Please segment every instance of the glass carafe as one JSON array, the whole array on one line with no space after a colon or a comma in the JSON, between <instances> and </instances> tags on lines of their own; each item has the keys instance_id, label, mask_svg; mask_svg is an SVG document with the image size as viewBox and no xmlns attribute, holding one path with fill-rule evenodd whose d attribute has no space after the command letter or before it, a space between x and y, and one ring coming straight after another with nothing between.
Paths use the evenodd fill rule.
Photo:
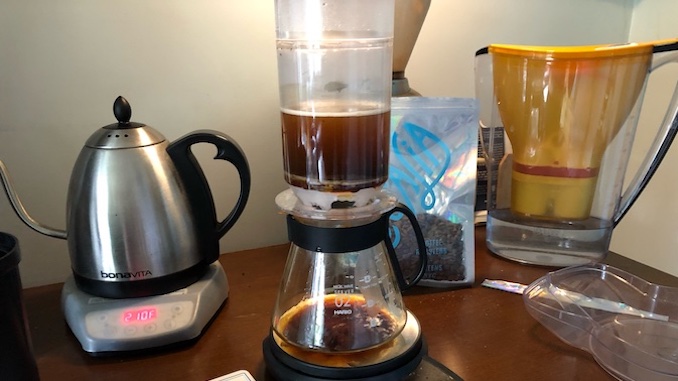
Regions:
<instances>
[{"instance_id":1,"label":"glass carafe","mask_svg":"<svg viewBox=\"0 0 678 381\"><path fill-rule=\"evenodd\" d=\"M373 348L390 341L402 331L407 320L407 314L400 291L416 283L422 277L426 264L426 250L423 236L413 213L404 206L398 206L370 222L350 220L338 221L299 219L288 214L288 228L291 245L273 316L272 329L283 341L301 349L332 353L349 353ZM408 281L401 271L389 237L389 217L396 212L403 213L411 222L418 241L420 264L419 272Z\"/></svg>"}]
</instances>

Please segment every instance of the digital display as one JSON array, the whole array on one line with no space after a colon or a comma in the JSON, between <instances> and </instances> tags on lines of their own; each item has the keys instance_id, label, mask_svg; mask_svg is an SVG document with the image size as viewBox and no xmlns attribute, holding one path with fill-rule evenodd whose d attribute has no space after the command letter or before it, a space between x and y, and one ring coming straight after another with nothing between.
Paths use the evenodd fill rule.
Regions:
<instances>
[{"instance_id":1,"label":"digital display","mask_svg":"<svg viewBox=\"0 0 678 381\"><path fill-rule=\"evenodd\" d=\"M138 322L149 322L155 320L157 317L157 308L153 307L148 307L144 308L127 310L123 311L122 318L123 322L128 324Z\"/></svg>"}]
</instances>

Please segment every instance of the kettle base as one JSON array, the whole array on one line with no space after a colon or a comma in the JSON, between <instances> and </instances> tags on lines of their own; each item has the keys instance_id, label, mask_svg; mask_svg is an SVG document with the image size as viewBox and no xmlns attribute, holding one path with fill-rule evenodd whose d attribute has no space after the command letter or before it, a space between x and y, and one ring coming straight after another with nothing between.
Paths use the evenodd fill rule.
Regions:
<instances>
[{"instance_id":1,"label":"kettle base","mask_svg":"<svg viewBox=\"0 0 678 381\"><path fill-rule=\"evenodd\" d=\"M219 262L215 261L198 281L176 292L141 298L110 299L95 297L78 288L72 277L65 282L62 291L61 300L66 322L86 352L92 355L111 354L126 354L145 349L166 347L197 339L208 326L228 297L229 288L226 275Z\"/></svg>"}]
</instances>

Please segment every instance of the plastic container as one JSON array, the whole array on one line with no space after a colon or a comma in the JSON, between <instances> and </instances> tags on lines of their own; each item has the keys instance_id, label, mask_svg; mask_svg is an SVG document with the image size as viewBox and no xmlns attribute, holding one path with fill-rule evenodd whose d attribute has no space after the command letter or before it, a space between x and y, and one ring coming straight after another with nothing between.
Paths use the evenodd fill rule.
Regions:
<instances>
[{"instance_id":1,"label":"plastic container","mask_svg":"<svg viewBox=\"0 0 678 381\"><path fill-rule=\"evenodd\" d=\"M532 283L525 291L523 296L528 312L538 321L566 343L589 352L606 371L621 380L678 380L678 288L657 285L619 269L603 264L592 264L566 268L552 272Z\"/></svg>"},{"instance_id":2,"label":"plastic container","mask_svg":"<svg viewBox=\"0 0 678 381\"><path fill-rule=\"evenodd\" d=\"M0 232L0 343L0 380L39 380L37 365L33 356L30 336L22 299L22 288L18 266L20 259L20 253L18 241L14 236Z\"/></svg>"},{"instance_id":3,"label":"plastic container","mask_svg":"<svg viewBox=\"0 0 678 381\"><path fill-rule=\"evenodd\" d=\"M276 0L276 36L285 180L298 192L298 197L306 203L323 204L323 197L334 198L330 195L319 195L303 191L330 193L349 193L380 187L388 178L389 124L392 72L394 0Z\"/></svg>"}]
</instances>

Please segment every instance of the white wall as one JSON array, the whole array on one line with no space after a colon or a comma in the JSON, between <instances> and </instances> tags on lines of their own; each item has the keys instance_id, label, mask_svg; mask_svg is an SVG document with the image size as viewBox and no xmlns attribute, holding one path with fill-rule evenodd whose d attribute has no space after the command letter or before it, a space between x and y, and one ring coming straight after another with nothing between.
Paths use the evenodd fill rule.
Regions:
<instances>
[{"instance_id":1,"label":"white wall","mask_svg":"<svg viewBox=\"0 0 678 381\"><path fill-rule=\"evenodd\" d=\"M678 183L675 178L678 167L678 139L669 151L661 166L645 190L615 230L611 249L626 256L678 276L678 259L675 254L678 241L676 216L678 216ZM640 120L636 137L636 146L632 152L631 170L635 170L643 158L661 122L678 78L678 65L670 64L660 68L651 75ZM675 20L675 16L678 12L678 2L671 0L639 0L634 10L630 31L630 41L649 41L668 38L676 38L678 34L678 25Z\"/></svg>"},{"instance_id":2,"label":"white wall","mask_svg":"<svg viewBox=\"0 0 678 381\"><path fill-rule=\"evenodd\" d=\"M71 168L83 143L95 129L114 121L110 110L115 96L125 95L133 106L133 119L154 126L172 140L194 129L211 128L226 132L239 142L249 159L253 176L251 200L242 218L220 243L224 252L285 242L286 238L284 219L277 212L273 197L286 187L282 177L275 56L273 1L195 0L120 0L115 2L100 0L3 0L0 4L0 157L11 170L19 193L31 214L39 221L57 227L64 227L67 184ZM631 23L633 0L480 0L476 1L434 0L406 73L413 88L428 96L473 96L473 57L475 50L491 42L546 44L582 44L626 41ZM24 226L14 215L4 195L0 194L0 230L19 236L23 255L21 270L25 287L63 281L70 271L65 242L41 236ZM200 153L217 197L220 215L225 215L237 192L234 173L224 165L209 160L210 149Z\"/></svg>"},{"instance_id":3,"label":"white wall","mask_svg":"<svg viewBox=\"0 0 678 381\"><path fill-rule=\"evenodd\" d=\"M625 42L628 36L633 6L633 0L570 0L566 1L550 0L486 0L472 1L450 0L432 0L431 7L406 72L411 86L426 96L455 96L474 97L473 58L476 50L491 43L501 43L547 45L590 44L611 42Z\"/></svg>"},{"instance_id":4,"label":"white wall","mask_svg":"<svg viewBox=\"0 0 678 381\"><path fill-rule=\"evenodd\" d=\"M282 172L279 124L273 3L268 1L164 0L123 0L114 2L101 0L3 0L0 4L0 156L12 173L18 191L30 213L39 221L57 227L65 227L66 194L70 172L81 147L93 131L113 122L112 103L118 95L124 95L133 107L132 119L153 126L171 140L197 129L211 128L230 134L248 155L252 173L252 195L242 218L221 242L222 251L228 251L280 243L286 240L284 220L277 212L273 197L285 187ZM0 193L0 231L11 232L20 238L23 257L21 268L24 286L63 281L69 272L69 261L65 242L41 236L24 226L12 212L4 194ZM214 151L208 146L202 154L222 218L226 215L238 192L237 176L226 163L211 161Z\"/></svg>"}]
</instances>

